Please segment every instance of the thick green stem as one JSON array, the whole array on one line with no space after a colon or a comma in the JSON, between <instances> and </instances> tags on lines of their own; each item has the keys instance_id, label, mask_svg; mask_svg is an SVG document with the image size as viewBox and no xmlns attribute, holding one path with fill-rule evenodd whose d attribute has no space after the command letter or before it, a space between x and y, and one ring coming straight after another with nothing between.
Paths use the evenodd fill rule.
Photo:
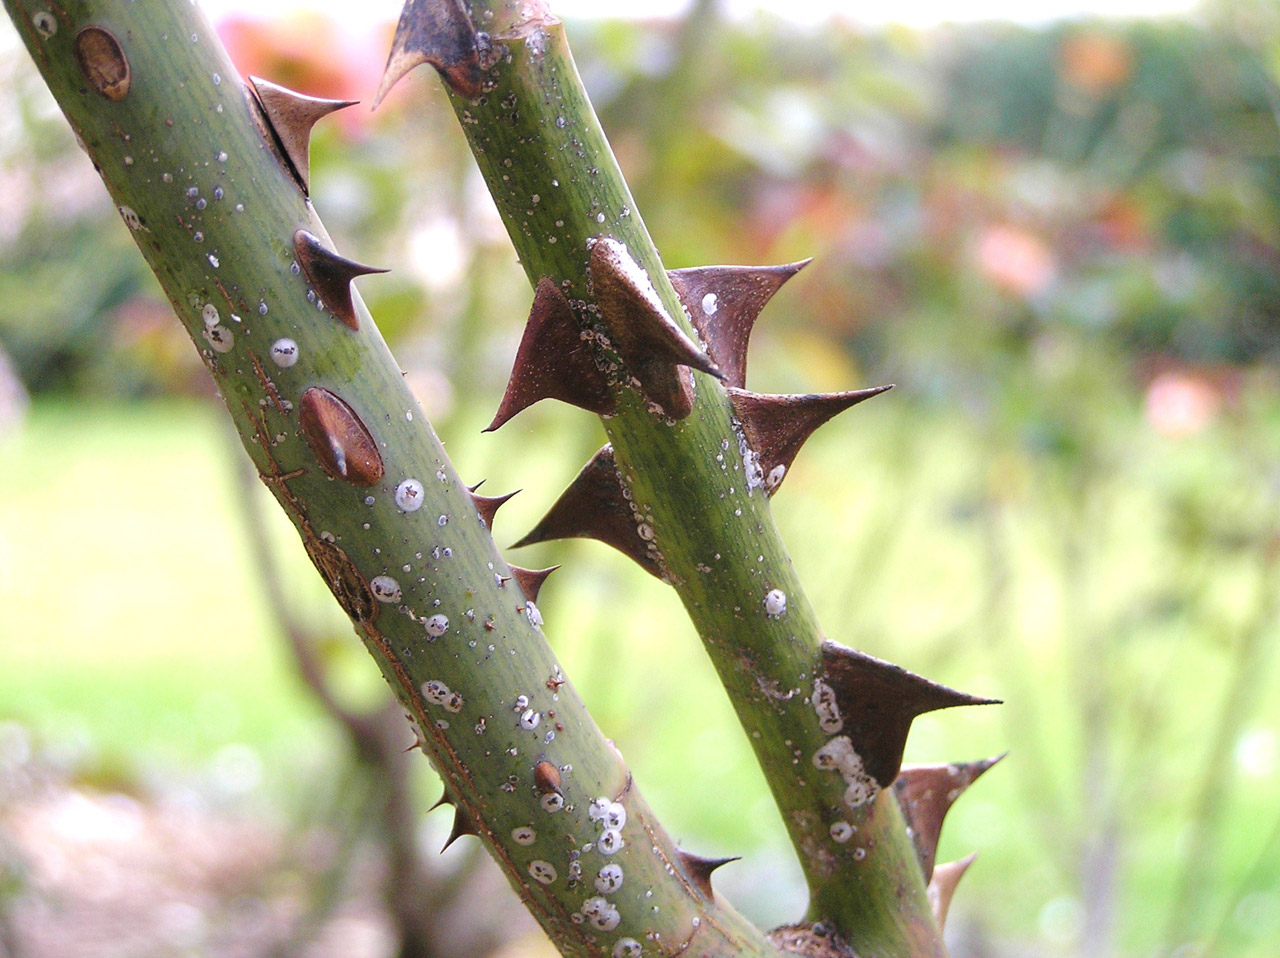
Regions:
<instances>
[{"instance_id":1,"label":"thick green stem","mask_svg":"<svg viewBox=\"0 0 1280 958\"><path fill-rule=\"evenodd\" d=\"M299 531L307 549L406 710L419 741L446 783L446 794L482 839L553 940L567 956L677 952L727 956L775 954L756 929L689 881L678 851L651 814L621 757L596 727L541 636L536 608L524 596L478 515L477 504L450 464L358 296L343 310L347 281L325 281L326 271L346 269L325 251L332 246L259 108L195 4L6 0L7 10L211 373L257 470ZM613 832L591 807L602 796L607 814L626 820ZM219 589L217 570L203 570L209 589Z\"/></svg>"},{"instance_id":2,"label":"thick green stem","mask_svg":"<svg viewBox=\"0 0 1280 958\"><path fill-rule=\"evenodd\" d=\"M695 373L696 401L691 415L673 424L651 413L635 390L619 393L617 415L604 419L620 473L642 518L653 530L665 570L700 633L768 778L807 877L811 893L810 919L831 925L863 955L940 955L945 953L903 817L886 787L874 801L850 809L842 776L815 767L815 757L830 739L812 702L823 667L823 635L772 519L767 492L747 480L742 439L726 391L709 375ZM583 322L593 297L588 281L589 240L605 235L621 242L646 273L668 313L690 329L684 309L666 274L576 72L561 25L537 2L509 3L472 0L466 4L473 23L487 32L501 56L487 75L483 95L473 99L451 94L453 105L532 284L548 276L577 304ZM770 616L764 599L774 589L785 594L785 613Z\"/></svg>"}]
</instances>

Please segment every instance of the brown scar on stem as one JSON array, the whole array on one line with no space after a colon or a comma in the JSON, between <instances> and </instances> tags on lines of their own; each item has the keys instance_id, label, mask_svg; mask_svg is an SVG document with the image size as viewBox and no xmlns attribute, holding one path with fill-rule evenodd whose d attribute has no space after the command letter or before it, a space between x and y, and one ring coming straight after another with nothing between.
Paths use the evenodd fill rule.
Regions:
<instances>
[{"instance_id":1,"label":"brown scar on stem","mask_svg":"<svg viewBox=\"0 0 1280 958\"><path fill-rule=\"evenodd\" d=\"M223 296L232 312L238 308L244 309L244 300L238 307L219 279L215 278L213 281L215 286Z\"/></svg>"},{"instance_id":2,"label":"brown scar on stem","mask_svg":"<svg viewBox=\"0 0 1280 958\"><path fill-rule=\"evenodd\" d=\"M260 420L247 400L241 400L241 405L255 432L258 444L266 458L271 472L264 473L261 467L257 469L259 477L271 490L283 507L297 518L298 522L308 530L312 529L305 510L285 483L304 474L306 470L301 468L287 473L282 472L277 461L271 452L270 440L265 427L265 423Z\"/></svg>"},{"instance_id":3,"label":"brown scar on stem","mask_svg":"<svg viewBox=\"0 0 1280 958\"><path fill-rule=\"evenodd\" d=\"M701 922L693 926L688 936L673 950L667 953L674 958L685 953L692 945L694 940L702 929L702 923Z\"/></svg>"},{"instance_id":4,"label":"brown scar on stem","mask_svg":"<svg viewBox=\"0 0 1280 958\"><path fill-rule=\"evenodd\" d=\"M283 416L287 418L289 413L275 385L267 375L263 366L255 352L251 348L247 350L256 375L268 398Z\"/></svg>"}]
</instances>

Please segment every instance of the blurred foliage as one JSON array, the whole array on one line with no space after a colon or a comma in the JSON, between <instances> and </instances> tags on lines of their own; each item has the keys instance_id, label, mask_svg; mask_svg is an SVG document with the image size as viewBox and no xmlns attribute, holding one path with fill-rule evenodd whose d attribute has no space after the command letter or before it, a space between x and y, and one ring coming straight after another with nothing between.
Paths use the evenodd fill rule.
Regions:
<instances>
[{"instance_id":1,"label":"blurred foliage","mask_svg":"<svg viewBox=\"0 0 1280 958\"><path fill-rule=\"evenodd\" d=\"M909 759L965 759L1011 747L1015 754L957 806L944 837L943 857L983 851L953 910L957 955L1273 955L1280 932L1280 711L1275 650L1280 578L1280 128L1280 9L1264 0L1210 5L1193 22L1076 22L1032 30L998 23L869 33L835 23L815 34L767 18L729 25L703 0L679 24L575 24L571 33L582 72L667 265L816 259L770 306L753 341L752 386L771 391L813 391L896 381L900 389L819 434L789 480L776 512L831 636L970 691L1007 698L1002 709L917 722ZM75 492L87 471L112 503L142 488L140 509L155 510L174 464L151 457L201 434L185 406L107 427L59 403L207 391L198 363L59 118L8 34L0 37L0 341L36 399L29 436L11 449L0 486L0 592L16 633L51 629L46 612L17 598L73 571L51 543L70 541L103 510ZM400 86L377 115L358 107L321 124L313 150L313 199L342 250L395 271L357 284L458 464L499 491L525 486L500 519L500 544L527 528L600 441L595 423L562 408L532 408L496 437L480 438L508 372L530 293L433 76L423 71ZM568 561L544 600L551 641L673 829L710 853L754 851L720 886L767 922L795 917L800 892L764 786L675 599L600 546L547 546L523 563ZM222 571L215 602L242 595L235 642L217 644L218 615L199 613L200 692L176 647L149 653L146 638L210 597L201 579L152 586L162 615L141 625L110 599L130 586L75 590L119 616L103 628L130 654L75 682L75 699L111 709L99 737L116 748L200 753L238 735L272 758L322 735L282 716L294 706L260 687L287 682L243 661L269 632L241 544L216 540L234 498L207 487L190 535ZM385 34L345 35L320 18L223 25L238 66L321 96L369 97L385 52ZM42 651L4 651L0 690L16 715L35 723L65 695L65 674L41 675ZM181 519L149 523L113 576L141 566ZM366 696L370 675L356 649L336 643L324 651ZM181 723L152 721L211 695L241 717L228 729L201 707ZM56 640L92 666L99 640L79 633ZM319 585L296 554L300 594L323 604Z\"/></svg>"}]
</instances>

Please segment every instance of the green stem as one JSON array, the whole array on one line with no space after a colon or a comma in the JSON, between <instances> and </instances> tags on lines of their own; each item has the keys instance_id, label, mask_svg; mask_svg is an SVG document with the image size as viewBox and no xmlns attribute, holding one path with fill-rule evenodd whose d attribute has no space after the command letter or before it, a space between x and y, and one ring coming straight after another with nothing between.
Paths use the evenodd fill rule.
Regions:
<instances>
[{"instance_id":1,"label":"green stem","mask_svg":"<svg viewBox=\"0 0 1280 958\"><path fill-rule=\"evenodd\" d=\"M636 391L623 390L617 414L604 421L623 480L656 537L669 577L700 635L762 764L801 860L811 892L810 919L829 923L862 954L942 956L944 949L900 811L886 788L875 801L851 811L844 802L845 780L814 767L814 756L830 739L809 699L822 669L822 632L775 526L764 490L749 488L727 392L711 377L695 373L697 397L692 415L671 425L649 413ZM451 93L452 103L531 283L551 276L571 302L589 303L588 241L601 235L620 240L646 273L670 315L690 326L580 81L561 25L533 0L515 4L469 0L471 21L486 32L503 55L487 75L484 95L472 101ZM772 617L765 612L764 596L776 588L786 594L786 614ZM854 840L838 842L831 833L843 821L854 828Z\"/></svg>"},{"instance_id":2,"label":"green stem","mask_svg":"<svg viewBox=\"0 0 1280 958\"><path fill-rule=\"evenodd\" d=\"M693 947L699 955L774 955L760 933L725 904L708 900L677 867L680 853L656 821L622 760L594 723L542 637L536 611L510 576L468 492L421 412L358 295L352 305L356 330L318 303L294 232L302 227L332 246L290 168L277 154L253 103L216 36L193 3L5 0L6 9L187 330L199 348L257 471L283 507L407 713L419 740L458 806L564 955L632 955L630 940L647 953ZM622 804L627 821L611 839L588 812L601 795ZM599 894L594 883L604 866L617 866L625 877L619 890ZM421 485L413 502L398 493L411 478ZM203 570L209 590L219 590L218 570ZM199 499L199 481L175 476Z\"/></svg>"}]
</instances>

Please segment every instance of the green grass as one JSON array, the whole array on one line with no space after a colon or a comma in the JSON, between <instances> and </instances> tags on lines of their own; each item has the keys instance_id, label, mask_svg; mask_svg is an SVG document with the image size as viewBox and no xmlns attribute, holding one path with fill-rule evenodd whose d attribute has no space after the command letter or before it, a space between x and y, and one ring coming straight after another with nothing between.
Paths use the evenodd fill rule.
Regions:
<instances>
[{"instance_id":1,"label":"green grass","mask_svg":"<svg viewBox=\"0 0 1280 958\"><path fill-rule=\"evenodd\" d=\"M908 747L909 761L968 760L1012 748L1013 754L957 805L943 837L941 859L982 852L955 905L956 925L979 920L993 935L1038 943L1045 954L1071 954L1081 898L1079 847L1097 829L1086 796L1099 790L1114 803L1119 940L1123 954L1148 955L1158 943L1186 850L1189 822L1240 633L1259 597L1266 540L1275 526L1265 474L1251 468L1238 434L1216 430L1176 445L1145 434L1136 418L1117 411L1126 453L1098 471L1033 455L955 415L883 400L819 434L776 500L776 511L830 635L965 690L1004 697L1006 705L923 717ZM23 432L0 448L0 717L24 721L47 746L77 749L87 773L121 784L144 777L195 776L217 788L228 745L248 745L262 762L264 799L288 804L334 764L336 737L296 681L251 563L221 413L213 405L161 403L100 408L40 403ZM671 831L695 852L748 855L716 880L728 895L765 923L792 918L804 902L801 889L771 891L768 880L797 874L763 781L675 595L602 545L577 542L511 556L526 565L565 561L543 592L548 635L607 734L615 739ZM1266 753L1280 738L1274 622L1267 619L1247 720L1234 740L1222 820L1194 905L1210 924L1229 914L1217 955L1262 956L1275 949L1268 907L1280 900L1280 854L1258 860L1280 803L1280 768ZM491 493L526 486L497 519L497 539L508 544L538 517L594 446L595 432L569 433L575 413L533 409L497 437L478 435L486 409L460 412L441 429L470 482L488 475ZM292 532L268 502L272 538L286 558L289 602L334 642L325 647L352 695L367 696L379 686L374 670L306 564ZM1006 587L992 600L990 508L998 496ZM1060 555L1063 535L1085 530L1076 592ZM1072 519L1080 475L1089 476L1089 521Z\"/></svg>"},{"instance_id":2,"label":"green grass","mask_svg":"<svg viewBox=\"0 0 1280 958\"><path fill-rule=\"evenodd\" d=\"M0 713L29 723L46 743L83 742L108 766L158 762L194 770L221 746L241 740L268 751L279 751L315 714L293 675L248 569L243 519L235 512L232 470L218 410L211 405L149 405L103 408L38 404L24 433L5 442L0 492Z\"/></svg>"}]
</instances>

